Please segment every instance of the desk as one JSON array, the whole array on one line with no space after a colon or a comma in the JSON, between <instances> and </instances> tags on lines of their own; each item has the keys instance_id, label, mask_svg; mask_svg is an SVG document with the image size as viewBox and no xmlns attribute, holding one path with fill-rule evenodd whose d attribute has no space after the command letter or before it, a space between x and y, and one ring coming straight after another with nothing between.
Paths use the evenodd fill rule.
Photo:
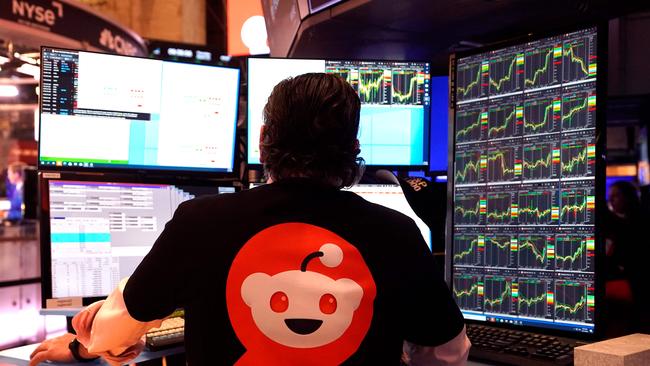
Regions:
<instances>
[{"instance_id":1,"label":"desk","mask_svg":"<svg viewBox=\"0 0 650 366\"><path fill-rule=\"evenodd\" d=\"M28 366L29 362L29 356L34 349L39 345L37 344L34 344L1 351L0 352L0 366L4 366L4 364L19 366ZM151 352L143 351L134 361L129 361L126 365L133 363L142 362L150 360L157 359L167 356L178 354L184 352L184 346L177 347L155 352ZM47 363L48 366L87 366L108 365L107 363L100 360L90 363ZM466 366L493 366L493 364L469 360Z\"/></svg>"},{"instance_id":2,"label":"desk","mask_svg":"<svg viewBox=\"0 0 650 366\"><path fill-rule=\"evenodd\" d=\"M30 345L24 346L6 350L4 351L0 351L0 365L9 364L7 365L24 366L28 366L29 362L29 356L39 344L32 344ZM129 361L126 365L134 363L157 359L167 356L183 353L185 351L184 346L180 346L154 352L143 351L135 360ZM86 366L109 365L101 359L91 363L47 363L48 366Z\"/></svg>"}]
</instances>

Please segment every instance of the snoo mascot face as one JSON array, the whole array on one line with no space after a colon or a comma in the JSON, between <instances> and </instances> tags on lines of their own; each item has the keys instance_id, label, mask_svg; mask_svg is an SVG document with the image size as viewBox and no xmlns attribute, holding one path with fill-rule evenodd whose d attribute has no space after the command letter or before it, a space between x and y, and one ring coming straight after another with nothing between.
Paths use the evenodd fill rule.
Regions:
<instances>
[{"instance_id":1,"label":"snoo mascot face","mask_svg":"<svg viewBox=\"0 0 650 366\"><path fill-rule=\"evenodd\" d=\"M238 361L236 365L338 365L355 353L370 327L373 313L373 302L376 296L376 287L369 269L359 251L347 241L330 231L317 226L300 223L288 223L270 227L253 236L241 249L232 264L227 281L226 298L230 320L235 332L247 351Z\"/></svg>"}]
</instances>

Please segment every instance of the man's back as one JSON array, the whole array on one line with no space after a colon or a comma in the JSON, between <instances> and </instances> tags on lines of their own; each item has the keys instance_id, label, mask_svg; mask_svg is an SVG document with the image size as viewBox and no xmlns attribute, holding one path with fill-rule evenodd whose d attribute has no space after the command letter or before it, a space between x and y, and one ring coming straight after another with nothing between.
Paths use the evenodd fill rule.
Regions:
<instances>
[{"instance_id":1,"label":"man's back","mask_svg":"<svg viewBox=\"0 0 650 366\"><path fill-rule=\"evenodd\" d=\"M369 203L352 193L321 185L306 179L287 179L238 194L196 199L181 206L150 254L130 279L124 291L124 299L130 314L137 320L146 321L163 317L180 305L186 309L186 342L188 362L192 365L216 364L317 365L349 364L354 365L398 365L402 350L402 341L432 347L448 342L463 330L462 318L433 262L433 258L413 221L397 212Z\"/></svg>"}]
</instances>

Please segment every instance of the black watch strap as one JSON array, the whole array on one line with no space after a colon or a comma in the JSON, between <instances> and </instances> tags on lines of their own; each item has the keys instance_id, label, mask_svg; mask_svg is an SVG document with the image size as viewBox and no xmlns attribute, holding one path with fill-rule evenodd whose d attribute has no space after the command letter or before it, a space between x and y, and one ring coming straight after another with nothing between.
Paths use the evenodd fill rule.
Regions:
<instances>
[{"instance_id":1,"label":"black watch strap","mask_svg":"<svg viewBox=\"0 0 650 366\"><path fill-rule=\"evenodd\" d=\"M79 351L80 342L75 338L69 343L68 347L74 359L78 362L91 362L99 358L100 357L89 358L91 359L84 358L80 356Z\"/></svg>"}]
</instances>

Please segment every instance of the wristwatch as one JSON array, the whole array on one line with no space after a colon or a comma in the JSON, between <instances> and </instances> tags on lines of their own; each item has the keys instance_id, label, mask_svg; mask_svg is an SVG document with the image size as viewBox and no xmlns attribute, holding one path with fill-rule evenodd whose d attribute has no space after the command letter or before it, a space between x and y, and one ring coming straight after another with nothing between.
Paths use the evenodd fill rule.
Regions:
<instances>
[{"instance_id":1,"label":"wristwatch","mask_svg":"<svg viewBox=\"0 0 650 366\"><path fill-rule=\"evenodd\" d=\"M91 362L99 358L100 357L88 358L84 358L80 356L79 351L80 342L75 338L69 343L68 347L74 359L78 362Z\"/></svg>"}]
</instances>

